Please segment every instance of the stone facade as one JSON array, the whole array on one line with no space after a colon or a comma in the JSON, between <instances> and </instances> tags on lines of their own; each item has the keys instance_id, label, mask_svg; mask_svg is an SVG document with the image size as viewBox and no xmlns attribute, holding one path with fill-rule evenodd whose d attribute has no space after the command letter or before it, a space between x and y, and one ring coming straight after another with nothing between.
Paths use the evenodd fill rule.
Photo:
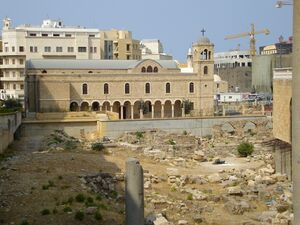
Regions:
<instances>
[{"instance_id":1,"label":"stone facade","mask_svg":"<svg viewBox=\"0 0 300 225\"><path fill-rule=\"evenodd\" d=\"M213 53L214 45L207 39L203 38L193 44L193 63L194 73L181 73L175 61L165 60L120 60L116 61L104 60L99 61L95 60L32 60L27 63L26 76L27 74L27 95L28 103L27 108L29 112L74 111L87 111L91 110L96 111L111 111L119 113L121 119L155 118L176 117L183 117L187 112L187 108L191 109L191 115L213 115L213 93L214 89L213 66ZM186 105L185 110L181 105Z\"/></svg>"}]
</instances>

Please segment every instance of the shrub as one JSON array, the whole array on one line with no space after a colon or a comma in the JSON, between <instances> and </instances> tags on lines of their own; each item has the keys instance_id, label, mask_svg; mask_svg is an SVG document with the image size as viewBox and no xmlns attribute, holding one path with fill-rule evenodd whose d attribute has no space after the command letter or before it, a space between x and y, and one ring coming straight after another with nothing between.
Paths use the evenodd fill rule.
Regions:
<instances>
[{"instance_id":1,"label":"shrub","mask_svg":"<svg viewBox=\"0 0 300 225\"><path fill-rule=\"evenodd\" d=\"M135 134L136 138L140 143L140 141L143 137L143 133L139 131L136 131Z\"/></svg>"},{"instance_id":2,"label":"shrub","mask_svg":"<svg viewBox=\"0 0 300 225\"><path fill-rule=\"evenodd\" d=\"M77 211L74 217L75 217L76 220L78 220L82 221L84 218L84 213L81 211Z\"/></svg>"},{"instance_id":3,"label":"shrub","mask_svg":"<svg viewBox=\"0 0 300 225\"><path fill-rule=\"evenodd\" d=\"M78 194L75 198L77 202L84 202L85 200L85 196L84 195L80 193L81 194Z\"/></svg>"},{"instance_id":4,"label":"shrub","mask_svg":"<svg viewBox=\"0 0 300 225\"><path fill-rule=\"evenodd\" d=\"M252 144L248 142L244 142L240 144L237 148L237 150L240 156L245 157L246 157L252 154L254 150L254 148L253 144Z\"/></svg>"},{"instance_id":5,"label":"shrub","mask_svg":"<svg viewBox=\"0 0 300 225\"><path fill-rule=\"evenodd\" d=\"M49 215L50 214L50 210L48 209L44 209L41 211L41 215Z\"/></svg>"},{"instance_id":6,"label":"shrub","mask_svg":"<svg viewBox=\"0 0 300 225\"><path fill-rule=\"evenodd\" d=\"M96 199L97 201L101 201L102 199L102 195L98 194L97 193Z\"/></svg>"},{"instance_id":7,"label":"shrub","mask_svg":"<svg viewBox=\"0 0 300 225\"><path fill-rule=\"evenodd\" d=\"M169 139L168 142L168 144L173 145L173 146L176 145L176 141L172 140L174 139Z\"/></svg>"},{"instance_id":8,"label":"shrub","mask_svg":"<svg viewBox=\"0 0 300 225\"><path fill-rule=\"evenodd\" d=\"M94 215L94 218L99 221L103 219L101 213L97 211Z\"/></svg>"},{"instance_id":9,"label":"shrub","mask_svg":"<svg viewBox=\"0 0 300 225\"><path fill-rule=\"evenodd\" d=\"M92 150L99 151L101 151L105 148L102 142L96 142L94 143L93 143L91 147L92 147Z\"/></svg>"},{"instance_id":10,"label":"shrub","mask_svg":"<svg viewBox=\"0 0 300 225\"><path fill-rule=\"evenodd\" d=\"M23 220L20 224L21 225L29 225L29 222L27 220Z\"/></svg>"},{"instance_id":11,"label":"shrub","mask_svg":"<svg viewBox=\"0 0 300 225\"><path fill-rule=\"evenodd\" d=\"M193 200L193 195L192 194L188 194L187 199L188 200Z\"/></svg>"},{"instance_id":12,"label":"shrub","mask_svg":"<svg viewBox=\"0 0 300 225\"><path fill-rule=\"evenodd\" d=\"M185 129L183 132L183 135L187 135L188 133Z\"/></svg>"},{"instance_id":13,"label":"shrub","mask_svg":"<svg viewBox=\"0 0 300 225\"><path fill-rule=\"evenodd\" d=\"M69 212L72 212L72 209L70 207L66 207L62 210L67 213Z\"/></svg>"}]
</instances>

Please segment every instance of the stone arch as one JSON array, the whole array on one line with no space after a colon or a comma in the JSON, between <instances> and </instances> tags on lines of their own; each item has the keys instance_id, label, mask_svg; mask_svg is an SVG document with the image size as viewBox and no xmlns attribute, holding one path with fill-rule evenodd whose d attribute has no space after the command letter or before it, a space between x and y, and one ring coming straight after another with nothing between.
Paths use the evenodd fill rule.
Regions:
<instances>
[{"instance_id":1,"label":"stone arch","mask_svg":"<svg viewBox=\"0 0 300 225\"><path fill-rule=\"evenodd\" d=\"M133 107L133 113L134 119L139 119L140 117L140 110L139 112L140 108L140 101L138 100L139 101L135 101Z\"/></svg>"},{"instance_id":2,"label":"stone arch","mask_svg":"<svg viewBox=\"0 0 300 225\"><path fill-rule=\"evenodd\" d=\"M204 66L203 73L205 75L209 74L208 73L208 66Z\"/></svg>"},{"instance_id":3,"label":"stone arch","mask_svg":"<svg viewBox=\"0 0 300 225\"><path fill-rule=\"evenodd\" d=\"M111 110L111 105L109 101L105 101L104 103L103 101L102 107L102 111L106 111L104 112L109 111Z\"/></svg>"},{"instance_id":4,"label":"stone arch","mask_svg":"<svg viewBox=\"0 0 300 225\"><path fill-rule=\"evenodd\" d=\"M146 68L144 67L142 67L141 72L144 73L146 72Z\"/></svg>"},{"instance_id":5,"label":"stone arch","mask_svg":"<svg viewBox=\"0 0 300 225\"><path fill-rule=\"evenodd\" d=\"M158 67L155 66L153 70L154 73L158 73Z\"/></svg>"},{"instance_id":6,"label":"stone arch","mask_svg":"<svg viewBox=\"0 0 300 225\"><path fill-rule=\"evenodd\" d=\"M113 112L115 112L119 114L119 119L121 119L121 103L118 101L116 101L114 102L112 108L113 106Z\"/></svg>"},{"instance_id":7,"label":"stone arch","mask_svg":"<svg viewBox=\"0 0 300 225\"><path fill-rule=\"evenodd\" d=\"M100 103L98 101L94 101L92 104L92 111L100 111Z\"/></svg>"},{"instance_id":8,"label":"stone arch","mask_svg":"<svg viewBox=\"0 0 300 225\"><path fill-rule=\"evenodd\" d=\"M182 117L182 109L181 105L182 105L180 100L176 100L174 104L174 116L177 117Z\"/></svg>"},{"instance_id":9,"label":"stone arch","mask_svg":"<svg viewBox=\"0 0 300 225\"><path fill-rule=\"evenodd\" d=\"M232 124L231 124L227 122L227 123L222 124L221 129L223 132L233 134L235 133L235 129L233 125L232 127Z\"/></svg>"},{"instance_id":10,"label":"stone arch","mask_svg":"<svg viewBox=\"0 0 300 225\"><path fill-rule=\"evenodd\" d=\"M255 131L257 126L256 125L256 124L250 121L249 121L245 123L243 127L243 131L246 132L254 132Z\"/></svg>"},{"instance_id":11,"label":"stone arch","mask_svg":"<svg viewBox=\"0 0 300 225\"><path fill-rule=\"evenodd\" d=\"M152 73L153 71L152 66L149 65L147 68L147 73Z\"/></svg>"},{"instance_id":12,"label":"stone arch","mask_svg":"<svg viewBox=\"0 0 300 225\"><path fill-rule=\"evenodd\" d=\"M208 58L208 51L209 50L205 49L200 53L200 59L203 60L207 60Z\"/></svg>"},{"instance_id":13,"label":"stone arch","mask_svg":"<svg viewBox=\"0 0 300 225\"><path fill-rule=\"evenodd\" d=\"M130 119L131 117L131 102L129 101L125 101L123 105L123 119Z\"/></svg>"},{"instance_id":14,"label":"stone arch","mask_svg":"<svg viewBox=\"0 0 300 225\"><path fill-rule=\"evenodd\" d=\"M144 107L143 112L145 118L151 118L152 116L152 104L150 100L146 100L144 103Z\"/></svg>"},{"instance_id":15,"label":"stone arch","mask_svg":"<svg viewBox=\"0 0 300 225\"><path fill-rule=\"evenodd\" d=\"M80 111L89 111L89 103L85 101L84 100L81 104L80 109Z\"/></svg>"},{"instance_id":16,"label":"stone arch","mask_svg":"<svg viewBox=\"0 0 300 225\"><path fill-rule=\"evenodd\" d=\"M154 118L161 118L162 113L161 111L162 105L160 100L156 100L158 101L155 101L154 106Z\"/></svg>"},{"instance_id":17,"label":"stone arch","mask_svg":"<svg viewBox=\"0 0 300 225\"><path fill-rule=\"evenodd\" d=\"M74 101L73 100L70 104L70 111L75 111L73 112L79 111L79 106L78 102Z\"/></svg>"},{"instance_id":18,"label":"stone arch","mask_svg":"<svg viewBox=\"0 0 300 225\"><path fill-rule=\"evenodd\" d=\"M172 102L170 100L166 100L164 104L164 117L169 118L173 117L172 116Z\"/></svg>"}]
</instances>

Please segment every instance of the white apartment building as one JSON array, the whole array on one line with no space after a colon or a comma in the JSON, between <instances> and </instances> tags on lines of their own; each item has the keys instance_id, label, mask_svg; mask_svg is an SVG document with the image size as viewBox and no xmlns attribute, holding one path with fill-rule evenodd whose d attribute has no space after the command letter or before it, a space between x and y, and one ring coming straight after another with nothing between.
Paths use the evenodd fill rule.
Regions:
<instances>
[{"instance_id":1,"label":"white apartment building","mask_svg":"<svg viewBox=\"0 0 300 225\"><path fill-rule=\"evenodd\" d=\"M26 60L33 59L113 59L112 54L115 50L112 45L112 43L120 41L120 44L126 45L127 49L125 53L127 58L131 59L130 55L133 53L137 54L141 54L137 45L132 46L131 32L114 30L112 31L105 31L97 29L88 29L80 26L74 27L65 26L61 20L44 20L41 26L34 26L27 24L18 26L13 28L11 19L6 18L3 20L2 37L2 44L3 50L0 54L0 91L2 98L14 98L24 101L24 70ZM111 43L108 47L107 43ZM135 59L138 58L136 54Z\"/></svg>"},{"instance_id":2,"label":"white apartment building","mask_svg":"<svg viewBox=\"0 0 300 225\"><path fill-rule=\"evenodd\" d=\"M251 67L252 65L252 60L250 55L250 51L245 51L236 50L232 51L215 53L214 56L215 64L215 68L226 68L245 67Z\"/></svg>"},{"instance_id":3,"label":"white apartment building","mask_svg":"<svg viewBox=\"0 0 300 225\"><path fill-rule=\"evenodd\" d=\"M142 53L142 59L146 59L161 60L172 60L173 58L172 56L165 53L164 52L163 46L159 39L144 39L141 41Z\"/></svg>"}]
</instances>

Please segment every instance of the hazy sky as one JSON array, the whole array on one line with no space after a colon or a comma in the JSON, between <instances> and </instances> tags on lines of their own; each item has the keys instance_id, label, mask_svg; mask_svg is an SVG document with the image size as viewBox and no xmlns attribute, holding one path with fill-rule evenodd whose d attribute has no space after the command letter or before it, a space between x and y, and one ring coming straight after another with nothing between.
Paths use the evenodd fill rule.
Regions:
<instances>
[{"instance_id":1,"label":"hazy sky","mask_svg":"<svg viewBox=\"0 0 300 225\"><path fill-rule=\"evenodd\" d=\"M250 24L253 22L258 30L268 28L271 32L270 36L260 35L257 36L257 48L262 45L270 44L278 41L278 37L282 35L287 39L292 33L292 6L286 6L280 9L275 8L276 0L158 0L82 0L1 0L0 15L3 17L7 16L11 18L14 26L27 23L39 25L43 19L62 19L66 25L79 25L91 28L108 29L114 28L131 30L135 39L157 38L161 40L164 46L165 52L172 54L174 58L184 62L187 51L191 44L201 36L201 29L204 28L207 30L206 34L215 45L216 52L225 51L235 48L239 43L242 49L249 49L249 38L243 38L225 41L224 38L227 34L233 34L250 30Z\"/></svg>"}]
</instances>

